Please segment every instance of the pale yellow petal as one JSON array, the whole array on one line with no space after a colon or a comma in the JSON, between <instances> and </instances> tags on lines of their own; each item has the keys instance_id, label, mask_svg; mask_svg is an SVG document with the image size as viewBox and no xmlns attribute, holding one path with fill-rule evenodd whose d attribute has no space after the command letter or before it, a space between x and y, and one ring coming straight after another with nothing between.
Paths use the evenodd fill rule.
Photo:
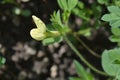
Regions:
<instances>
[{"instance_id":1,"label":"pale yellow petal","mask_svg":"<svg viewBox=\"0 0 120 80\"><path fill-rule=\"evenodd\" d=\"M46 26L42 20L37 17L33 15L32 17L34 22L35 22L35 23L37 27L40 31L42 33L46 32Z\"/></svg>"},{"instance_id":2,"label":"pale yellow petal","mask_svg":"<svg viewBox=\"0 0 120 80\"><path fill-rule=\"evenodd\" d=\"M31 37L34 39L39 41L44 39L46 36L43 32L42 34L41 31L39 29L35 28L31 30L30 33Z\"/></svg>"}]
</instances>

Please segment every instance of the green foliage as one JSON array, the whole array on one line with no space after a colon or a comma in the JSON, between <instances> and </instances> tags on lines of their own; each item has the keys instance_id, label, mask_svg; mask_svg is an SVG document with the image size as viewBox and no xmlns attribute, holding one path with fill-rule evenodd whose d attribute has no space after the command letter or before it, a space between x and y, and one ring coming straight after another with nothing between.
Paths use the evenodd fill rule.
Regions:
<instances>
[{"instance_id":1,"label":"green foliage","mask_svg":"<svg viewBox=\"0 0 120 80\"><path fill-rule=\"evenodd\" d=\"M43 45L46 46L50 44L52 44L56 42L61 42L62 41L62 37L60 36L56 37L52 37L44 39L42 42Z\"/></svg>"},{"instance_id":2,"label":"green foliage","mask_svg":"<svg viewBox=\"0 0 120 80\"><path fill-rule=\"evenodd\" d=\"M116 15L113 13L109 14L105 14L102 18L102 20L107 21L111 23L113 22L111 21L119 20L120 18L120 17Z\"/></svg>"},{"instance_id":3,"label":"green foliage","mask_svg":"<svg viewBox=\"0 0 120 80\"><path fill-rule=\"evenodd\" d=\"M120 43L120 36L111 35L113 36L109 36L111 37L109 38L112 42L116 42Z\"/></svg>"},{"instance_id":4,"label":"green foliage","mask_svg":"<svg viewBox=\"0 0 120 80\"><path fill-rule=\"evenodd\" d=\"M120 13L119 15L120 11L120 8L116 7L118 6L110 6L109 5L108 10L110 13L109 14L105 14L102 18L102 20L109 22L112 27L119 27L120 25Z\"/></svg>"},{"instance_id":5,"label":"green foliage","mask_svg":"<svg viewBox=\"0 0 120 80\"><path fill-rule=\"evenodd\" d=\"M113 34L114 35L110 36L110 38L109 39L113 42L118 42L119 44L120 40L120 28L116 26L115 27L111 27L111 30Z\"/></svg>"},{"instance_id":6,"label":"green foliage","mask_svg":"<svg viewBox=\"0 0 120 80\"><path fill-rule=\"evenodd\" d=\"M115 80L120 80L120 48L114 48L116 49L106 50L102 53L102 66L105 72L110 75L115 77ZM119 15L120 11L120 8L116 6L109 6L108 9L108 11L111 13L103 15L102 20L109 22L109 24L111 27L111 33L112 31L113 35L111 35L109 39L113 42L118 42L119 45L120 41L120 27L119 29L120 25L120 13Z\"/></svg>"},{"instance_id":7,"label":"green foliage","mask_svg":"<svg viewBox=\"0 0 120 80\"><path fill-rule=\"evenodd\" d=\"M81 18L85 20L89 20L89 19L86 15L86 13L82 13L85 11L81 10L78 10L80 9L76 8L72 10L73 14L74 14Z\"/></svg>"},{"instance_id":8,"label":"green foliage","mask_svg":"<svg viewBox=\"0 0 120 80\"><path fill-rule=\"evenodd\" d=\"M77 5L77 7L75 7L72 11L72 13L85 20L89 20L89 19L87 15L88 14L90 13L86 12L89 10L86 10L86 9L83 2L79 1Z\"/></svg>"},{"instance_id":9,"label":"green foliage","mask_svg":"<svg viewBox=\"0 0 120 80\"><path fill-rule=\"evenodd\" d=\"M114 27L112 27L111 30L113 34L113 35L118 36L120 36L120 28L116 26Z\"/></svg>"},{"instance_id":10,"label":"green foliage","mask_svg":"<svg viewBox=\"0 0 120 80\"><path fill-rule=\"evenodd\" d=\"M119 7L120 7L120 0L114 0L114 4Z\"/></svg>"},{"instance_id":11,"label":"green foliage","mask_svg":"<svg viewBox=\"0 0 120 80\"><path fill-rule=\"evenodd\" d=\"M67 1L68 0L57 0L58 3L61 9L66 10L64 11L68 10Z\"/></svg>"},{"instance_id":12,"label":"green foliage","mask_svg":"<svg viewBox=\"0 0 120 80\"><path fill-rule=\"evenodd\" d=\"M114 76L119 80L120 80L120 74L119 76L120 72L120 62L119 64L120 60L120 48L114 48L116 49L106 50L104 51L102 55L102 66L105 72L110 75L113 76Z\"/></svg>"},{"instance_id":13,"label":"green foliage","mask_svg":"<svg viewBox=\"0 0 120 80\"><path fill-rule=\"evenodd\" d=\"M99 4L106 5L107 6L112 5L120 7L120 0L97 0Z\"/></svg>"},{"instance_id":14,"label":"green foliage","mask_svg":"<svg viewBox=\"0 0 120 80\"><path fill-rule=\"evenodd\" d=\"M68 0L68 10L70 11L77 5L78 1L79 0Z\"/></svg>"},{"instance_id":15,"label":"green foliage","mask_svg":"<svg viewBox=\"0 0 120 80\"><path fill-rule=\"evenodd\" d=\"M61 26L59 27L62 27L62 23L61 18L60 11L55 12L54 10L53 15L51 15L51 19L50 19L53 24L57 24Z\"/></svg>"},{"instance_id":16,"label":"green foliage","mask_svg":"<svg viewBox=\"0 0 120 80\"><path fill-rule=\"evenodd\" d=\"M108 11L111 13L113 13L117 15L118 16L120 16L119 11L120 13L120 8L116 6L110 6L109 8L108 6Z\"/></svg>"},{"instance_id":17,"label":"green foliage","mask_svg":"<svg viewBox=\"0 0 120 80\"><path fill-rule=\"evenodd\" d=\"M120 80L120 48L114 48L116 49L106 50L102 53L102 66L105 72L111 76L114 76L115 78L115 80ZM120 8L117 6L109 6L108 9L108 11L111 13L103 15L102 20L109 22L109 24L111 27L111 33L112 31L113 35L111 35L109 39L111 40L109 41L115 42L119 43L118 44L119 47L120 39L120 27L119 29L120 25Z\"/></svg>"},{"instance_id":18,"label":"green foliage","mask_svg":"<svg viewBox=\"0 0 120 80\"><path fill-rule=\"evenodd\" d=\"M111 30L113 34L110 38L111 41L114 42L120 42L120 27L119 29L120 25L120 13L119 15L120 11L120 8L116 6L109 6L108 9L108 11L111 13L103 15L102 20L109 22L110 27L111 25Z\"/></svg>"},{"instance_id":19,"label":"green foliage","mask_svg":"<svg viewBox=\"0 0 120 80\"><path fill-rule=\"evenodd\" d=\"M70 79L68 80L94 80L94 79L93 75L86 71L84 68L78 61L74 60L74 62L77 74L78 74L79 78L75 77L70 77Z\"/></svg>"},{"instance_id":20,"label":"green foliage","mask_svg":"<svg viewBox=\"0 0 120 80\"><path fill-rule=\"evenodd\" d=\"M83 35L86 36L86 37L91 35L91 28L85 28L87 29L83 29L79 31L78 32L79 35Z\"/></svg>"},{"instance_id":21,"label":"green foliage","mask_svg":"<svg viewBox=\"0 0 120 80\"><path fill-rule=\"evenodd\" d=\"M68 20L72 10L74 9L78 2L78 0L57 0L58 3L60 7L63 11L62 16L63 21L66 25L68 22Z\"/></svg>"},{"instance_id":22,"label":"green foliage","mask_svg":"<svg viewBox=\"0 0 120 80\"><path fill-rule=\"evenodd\" d=\"M57 0L58 3L61 9L65 10L63 11L67 11L71 12L72 9L77 5L78 1L79 0Z\"/></svg>"}]
</instances>

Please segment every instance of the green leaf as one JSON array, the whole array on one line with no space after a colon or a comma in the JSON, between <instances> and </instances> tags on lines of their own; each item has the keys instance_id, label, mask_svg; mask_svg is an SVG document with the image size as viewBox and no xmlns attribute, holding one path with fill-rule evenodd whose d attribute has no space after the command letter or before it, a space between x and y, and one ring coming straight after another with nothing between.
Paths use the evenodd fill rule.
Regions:
<instances>
[{"instance_id":1,"label":"green leaf","mask_svg":"<svg viewBox=\"0 0 120 80\"><path fill-rule=\"evenodd\" d=\"M71 10L77 5L78 1L79 0L68 0L68 8L71 13Z\"/></svg>"},{"instance_id":2,"label":"green leaf","mask_svg":"<svg viewBox=\"0 0 120 80\"><path fill-rule=\"evenodd\" d=\"M60 33L64 32L63 26L62 28L59 24L57 24L53 23L52 25L55 29L56 30L60 32Z\"/></svg>"},{"instance_id":3,"label":"green leaf","mask_svg":"<svg viewBox=\"0 0 120 80\"><path fill-rule=\"evenodd\" d=\"M52 23L52 25L51 26L56 30L62 33L63 31L63 25L61 20L60 13L58 10L57 12L55 12L51 15L51 19L50 19Z\"/></svg>"},{"instance_id":4,"label":"green leaf","mask_svg":"<svg viewBox=\"0 0 120 80\"><path fill-rule=\"evenodd\" d=\"M115 0L114 3L116 6L120 7L120 0Z\"/></svg>"},{"instance_id":5,"label":"green leaf","mask_svg":"<svg viewBox=\"0 0 120 80\"><path fill-rule=\"evenodd\" d=\"M80 9L84 9L84 7L85 7L83 2L82 1L78 1L77 5Z\"/></svg>"},{"instance_id":6,"label":"green leaf","mask_svg":"<svg viewBox=\"0 0 120 80\"><path fill-rule=\"evenodd\" d=\"M111 29L112 33L116 36L111 36L110 39L112 42L119 42L120 31L119 26L120 28L120 8L116 6L109 6L108 9L110 13L111 14L106 14L102 16L104 17L100 18L105 21L108 21L110 26L112 26Z\"/></svg>"},{"instance_id":7,"label":"green leaf","mask_svg":"<svg viewBox=\"0 0 120 80\"><path fill-rule=\"evenodd\" d=\"M90 19L86 16L86 15L85 11L81 10L78 8L74 8L72 11L73 14L87 21Z\"/></svg>"},{"instance_id":8,"label":"green leaf","mask_svg":"<svg viewBox=\"0 0 120 80\"><path fill-rule=\"evenodd\" d=\"M113 76L117 76L118 71L120 71L120 64L114 64L115 59L116 60L118 60L118 57L120 60L120 48L116 48L116 49L109 50L105 50L102 54L102 66L105 72L110 75Z\"/></svg>"},{"instance_id":9,"label":"green leaf","mask_svg":"<svg viewBox=\"0 0 120 80\"><path fill-rule=\"evenodd\" d=\"M78 61L74 60L74 62L76 69L77 74L83 79L81 80L89 80L88 76L82 65L81 64L80 65Z\"/></svg>"},{"instance_id":10,"label":"green leaf","mask_svg":"<svg viewBox=\"0 0 120 80\"><path fill-rule=\"evenodd\" d=\"M120 42L120 36L119 36L111 35L113 36L109 36L111 37L109 38L111 42Z\"/></svg>"},{"instance_id":11,"label":"green leaf","mask_svg":"<svg viewBox=\"0 0 120 80\"><path fill-rule=\"evenodd\" d=\"M68 10L67 0L57 0L58 3L61 9L66 10L64 11Z\"/></svg>"},{"instance_id":12,"label":"green leaf","mask_svg":"<svg viewBox=\"0 0 120 80\"><path fill-rule=\"evenodd\" d=\"M60 11L57 11L56 16L56 20L57 20L59 25L62 25L62 23L60 15Z\"/></svg>"},{"instance_id":13,"label":"green leaf","mask_svg":"<svg viewBox=\"0 0 120 80\"><path fill-rule=\"evenodd\" d=\"M82 29L78 31L78 34L81 35L87 36L86 37L91 35L91 28L84 28L86 29Z\"/></svg>"},{"instance_id":14,"label":"green leaf","mask_svg":"<svg viewBox=\"0 0 120 80\"><path fill-rule=\"evenodd\" d=\"M47 31L56 31L58 30L54 28L52 24L47 24L46 27L47 27Z\"/></svg>"},{"instance_id":15,"label":"green leaf","mask_svg":"<svg viewBox=\"0 0 120 80\"><path fill-rule=\"evenodd\" d=\"M120 19L120 17L119 17L116 15L112 13L111 14L107 14L103 15L101 19L105 21L109 21L118 20Z\"/></svg>"},{"instance_id":16,"label":"green leaf","mask_svg":"<svg viewBox=\"0 0 120 80\"><path fill-rule=\"evenodd\" d=\"M83 80L77 77L70 77L69 80Z\"/></svg>"},{"instance_id":17,"label":"green leaf","mask_svg":"<svg viewBox=\"0 0 120 80\"><path fill-rule=\"evenodd\" d=\"M115 27L111 27L111 29L112 33L116 36L120 36L120 28L117 26L113 26Z\"/></svg>"},{"instance_id":18,"label":"green leaf","mask_svg":"<svg viewBox=\"0 0 120 80\"><path fill-rule=\"evenodd\" d=\"M42 41L42 44L46 46L47 45L52 44L56 42L61 42L62 41L62 37L60 36L58 37L53 37L47 38Z\"/></svg>"},{"instance_id":19,"label":"green leaf","mask_svg":"<svg viewBox=\"0 0 120 80\"><path fill-rule=\"evenodd\" d=\"M120 64L120 60L118 60L120 59L116 60L112 63L115 64Z\"/></svg>"},{"instance_id":20,"label":"green leaf","mask_svg":"<svg viewBox=\"0 0 120 80\"><path fill-rule=\"evenodd\" d=\"M67 22L68 22L70 14L70 12L68 11L64 11L62 14L62 18L64 23Z\"/></svg>"},{"instance_id":21,"label":"green leaf","mask_svg":"<svg viewBox=\"0 0 120 80\"><path fill-rule=\"evenodd\" d=\"M52 23L58 24L62 26L62 23L60 15L60 11L55 12L55 10L51 16L51 19L50 19Z\"/></svg>"},{"instance_id":22,"label":"green leaf","mask_svg":"<svg viewBox=\"0 0 120 80\"><path fill-rule=\"evenodd\" d=\"M93 75L90 73L87 74L89 80L95 80Z\"/></svg>"},{"instance_id":23,"label":"green leaf","mask_svg":"<svg viewBox=\"0 0 120 80\"><path fill-rule=\"evenodd\" d=\"M116 6L109 6L108 8L109 12L116 14L118 16L120 16L120 8Z\"/></svg>"},{"instance_id":24,"label":"green leaf","mask_svg":"<svg viewBox=\"0 0 120 80\"><path fill-rule=\"evenodd\" d=\"M6 59L4 57L0 57L0 68L4 63L5 65Z\"/></svg>"},{"instance_id":25,"label":"green leaf","mask_svg":"<svg viewBox=\"0 0 120 80\"><path fill-rule=\"evenodd\" d=\"M115 21L111 21L110 24L112 27L119 27L120 25L120 20L113 20Z\"/></svg>"}]
</instances>

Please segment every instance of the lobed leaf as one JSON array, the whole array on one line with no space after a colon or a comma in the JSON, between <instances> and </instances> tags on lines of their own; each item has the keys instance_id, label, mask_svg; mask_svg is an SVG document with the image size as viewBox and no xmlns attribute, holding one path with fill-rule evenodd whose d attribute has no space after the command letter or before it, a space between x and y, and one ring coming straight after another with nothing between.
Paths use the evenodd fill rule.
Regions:
<instances>
[{"instance_id":1,"label":"lobed leaf","mask_svg":"<svg viewBox=\"0 0 120 80\"><path fill-rule=\"evenodd\" d=\"M79 8L75 8L72 10L73 14L74 14L83 19L87 21L90 19L86 16L86 13L82 10L79 9Z\"/></svg>"},{"instance_id":2,"label":"lobed leaf","mask_svg":"<svg viewBox=\"0 0 120 80\"><path fill-rule=\"evenodd\" d=\"M116 6L109 6L108 8L109 12L113 13L120 17L120 8Z\"/></svg>"},{"instance_id":3,"label":"lobed leaf","mask_svg":"<svg viewBox=\"0 0 120 80\"><path fill-rule=\"evenodd\" d=\"M61 9L66 10L64 11L68 10L67 0L57 0L58 3Z\"/></svg>"},{"instance_id":4,"label":"lobed leaf","mask_svg":"<svg viewBox=\"0 0 120 80\"><path fill-rule=\"evenodd\" d=\"M101 19L105 21L111 21L116 20L120 20L120 17L119 17L116 15L112 13L111 14L107 14L103 15Z\"/></svg>"},{"instance_id":5,"label":"lobed leaf","mask_svg":"<svg viewBox=\"0 0 120 80\"><path fill-rule=\"evenodd\" d=\"M113 26L115 27L111 27L111 29L112 33L116 36L119 36L120 38L120 28L117 26Z\"/></svg>"},{"instance_id":6,"label":"lobed leaf","mask_svg":"<svg viewBox=\"0 0 120 80\"><path fill-rule=\"evenodd\" d=\"M84 9L85 7L84 3L82 1L78 1L77 5L80 9Z\"/></svg>"},{"instance_id":7,"label":"lobed leaf","mask_svg":"<svg viewBox=\"0 0 120 80\"><path fill-rule=\"evenodd\" d=\"M71 10L77 5L78 1L79 0L68 0L68 8L71 13Z\"/></svg>"},{"instance_id":8,"label":"lobed leaf","mask_svg":"<svg viewBox=\"0 0 120 80\"><path fill-rule=\"evenodd\" d=\"M120 36L117 36L113 35L109 37L110 41L113 42L120 42Z\"/></svg>"},{"instance_id":9,"label":"lobed leaf","mask_svg":"<svg viewBox=\"0 0 120 80\"><path fill-rule=\"evenodd\" d=\"M115 20L110 22L110 25L113 27L119 27L120 25L120 18L119 20Z\"/></svg>"},{"instance_id":10,"label":"lobed leaf","mask_svg":"<svg viewBox=\"0 0 120 80\"><path fill-rule=\"evenodd\" d=\"M115 59L116 60L118 60L118 58L120 58L120 57L119 54L120 56L120 48L116 48L116 49L109 50L105 50L102 54L102 66L105 72L110 75L113 76L115 76L116 77L118 72L120 68L120 64L114 64ZM119 56L119 57L117 57L115 56Z\"/></svg>"}]
</instances>

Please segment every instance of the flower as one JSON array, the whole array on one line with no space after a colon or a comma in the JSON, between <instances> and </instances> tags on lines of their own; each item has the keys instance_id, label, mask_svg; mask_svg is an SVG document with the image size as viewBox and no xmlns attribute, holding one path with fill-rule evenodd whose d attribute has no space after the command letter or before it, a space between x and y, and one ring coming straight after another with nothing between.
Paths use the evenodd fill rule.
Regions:
<instances>
[{"instance_id":1,"label":"flower","mask_svg":"<svg viewBox=\"0 0 120 80\"><path fill-rule=\"evenodd\" d=\"M42 23L42 20L37 17L33 15L32 17L34 22L35 22L35 23L37 27L38 28L33 28L30 32L31 37L36 40L44 40L42 39L46 38L46 25L45 25L43 21Z\"/></svg>"},{"instance_id":2,"label":"flower","mask_svg":"<svg viewBox=\"0 0 120 80\"><path fill-rule=\"evenodd\" d=\"M37 28L33 28L30 32L31 37L34 39L39 41L45 39L45 38L54 37L60 36L60 32L58 31L51 31L47 30L46 25L45 25L43 21L42 23L42 20L37 17L33 15L32 17L34 22L36 23L34 24L38 27Z\"/></svg>"}]
</instances>

